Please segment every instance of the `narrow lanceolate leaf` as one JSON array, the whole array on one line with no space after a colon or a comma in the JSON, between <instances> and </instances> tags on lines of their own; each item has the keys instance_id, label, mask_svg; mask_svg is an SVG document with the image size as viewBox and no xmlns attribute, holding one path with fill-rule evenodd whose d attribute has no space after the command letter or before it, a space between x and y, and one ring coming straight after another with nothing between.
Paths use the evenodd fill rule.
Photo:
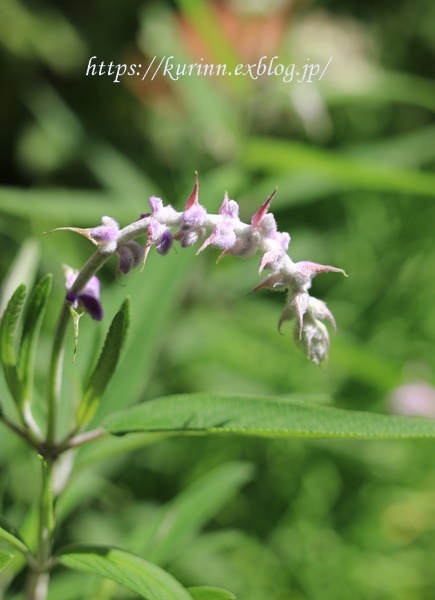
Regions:
<instances>
[{"instance_id":1,"label":"narrow lanceolate leaf","mask_svg":"<svg viewBox=\"0 0 435 600\"><path fill-rule=\"evenodd\" d=\"M6 381L12 396L18 404L21 399L22 393L17 370L14 343L17 323L22 309L26 293L26 287L23 283L16 290L10 300L3 314L0 325L0 356L3 366Z\"/></svg>"},{"instance_id":2,"label":"narrow lanceolate leaf","mask_svg":"<svg viewBox=\"0 0 435 600\"><path fill-rule=\"evenodd\" d=\"M7 521L4 517L0 515L0 539L2 539L9 543L12 546L26 556L30 553L29 549L25 543L22 539L19 533L16 528Z\"/></svg>"},{"instance_id":3,"label":"narrow lanceolate leaf","mask_svg":"<svg viewBox=\"0 0 435 600\"><path fill-rule=\"evenodd\" d=\"M5 569L12 559L14 555L4 550L0 550L0 573Z\"/></svg>"},{"instance_id":4,"label":"narrow lanceolate leaf","mask_svg":"<svg viewBox=\"0 0 435 600\"><path fill-rule=\"evenodd\" d=\"M339 409L316 405L300 396L285 399L204 393L171 396L157 399L112 415L103 423L111 434L120 435L132 432L166 432L170 434L199 434L250 435L266 437L348 438L358 439L374 439L435 438L435 420L416 418L392 416Z\"/></svg>"},{"instance_id":5,"label":"narrow lanceolate leaf","mask_svg":"<svg viewBox=\"0 0 435 600\"><path fill-rule=\"evenodd\" d=\"M194 600L236 600L236 596L230 592L220 588L211 587L207 586L199 586L197 587L192 587L188 588L188 590Z\"/></svg>"},{"instance_id":6,"label":"narrow lanceolate leaf","mask_svg":"<svg viewBox=\"0 0 435 600\"><path fill-rule=\"evenodd\" d=\"M130 320L130 300L127 298L122 305L120 310L115 316L111 324L100 356L96 366L91 375L84 392L83 398L78 410L78 423L81 425L88 422L94 414L109 381L116 369L127 334Z\"/></svg>"},{"instance_id":7,"label":"narrow lanceolate leaf","mask_svg":"<svg viewBox=\"0 0 435 600\"><path fill-rule=\"evenodd\" d=\"M147 600L191 600L191 596L181 584L168 573L159 567L142 559L135 555L118 549L101 547L85 546L71 546L62 550L58 558L62 564L72 569L96 573L104 577L115 581L138 594Z\"/></svg>"},{"instance_id":8,"label":"narrow lanceolate leaf","mask_svg":"<svg viewBox=\"0 0 435 600\"><path fill-rule=\"evenodd\" d=\"M18 364L18 375L21 381L23 396L22 400L30 401L33 379L34 363L38 338L48 299L51 289L52 276L49 274L40 281L31 293L26 310L21 343L19 351Z\"/></svg>"},{"instance_id":9,"label":"narrow lanceolate leaf","mask_svg":"<svg viewBox=\"0 0 435 600\"><path fill-rule=\"evenodd\" d=\"M251 464L239 462L234 462L219 466L197 480L166 505L138 531L133 547L153 562L164 564L180 555L202 528L231 498L237 494L238 490L252 478L253 470Z\"/></svg>"}]
</instances>

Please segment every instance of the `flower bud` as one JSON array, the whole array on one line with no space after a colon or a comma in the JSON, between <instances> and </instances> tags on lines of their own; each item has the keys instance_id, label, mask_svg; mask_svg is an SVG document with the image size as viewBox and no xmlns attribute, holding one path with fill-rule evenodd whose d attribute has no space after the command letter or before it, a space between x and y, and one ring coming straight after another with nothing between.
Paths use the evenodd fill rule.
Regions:
<instances>
[{"instance_id":1,"label":"flower bud","mask_svg":"<svg viewBox=\"0 0 435 600\"><path fill-rule=\"evenodd\" d=\"M118 253L119 257L118 268L121 273L125 275L129 273L131 270L139 265L143 259L144 254L144 250L142 246L138 243L134 241L131 241L124 244L118 248Z\"/></svg>"},{"instance_id":2,"label":"flower bud","mask_svg":"<svg viewBox=\"0 0 435 600\"><path fill-rule=\"evenodd\" d=\"M162 255L166 255L169 251L173 244L173 236L167 228L162 234L156 244L156 249L158 253Z\"/></svg>"}]
</instances>

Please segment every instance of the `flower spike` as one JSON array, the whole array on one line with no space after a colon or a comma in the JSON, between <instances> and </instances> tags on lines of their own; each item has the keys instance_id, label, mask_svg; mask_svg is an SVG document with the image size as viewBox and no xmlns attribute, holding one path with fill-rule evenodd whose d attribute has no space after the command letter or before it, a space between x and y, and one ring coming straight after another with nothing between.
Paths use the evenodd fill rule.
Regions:
<instances>
[{"instance_id":1,"label":"flower spike","mask_svg":"<svg viewBox=\"0 0 435 600\"><path fill-rule=\"evenodd\" d=\"M101 255L118 254L117 273L127 274L142 262L142 270L152 247L162 256L167 254L176 241L184 248L200 243L197 255L210 246L221 250L217 263L226 255L249 257L257 252L261 254L259 273L265 270L269 271L268 276L252 289L248 295L264 289L287 292L287 299L278 323L278 331L286 321L294 321L294 337L310 359L318 365L326 361L330 344L328 331L322 321L329 321L335 330L336 326L332 313L324 302L309 295L312 279L320 273L334 272L346 275L345 271L339 268L307 261L293 262L288 254L290 234L279 231L274 215L269 212L271 202L276 193L276 188L252 217L249 224L240 220L238 203L230 198L226 191L217 214L209 214L199 202L199 189L198 176L196 172L194 186L183 210L179 212L157 196L150 196L149 201L151 212L142 213L139 219L121 229L116 221L109 217L103 217L101 225L87 229L65 227L54 230L70 230L86 237L98 247L98 260L101 267ZM99 298L99 283L92 278L81 290L75 291L73 283L69 282L67 299L72 306L87 311L96 319L103 315ZM134 240L141 235L146 237L145 248Z\"/></svg>"}]
</instances>

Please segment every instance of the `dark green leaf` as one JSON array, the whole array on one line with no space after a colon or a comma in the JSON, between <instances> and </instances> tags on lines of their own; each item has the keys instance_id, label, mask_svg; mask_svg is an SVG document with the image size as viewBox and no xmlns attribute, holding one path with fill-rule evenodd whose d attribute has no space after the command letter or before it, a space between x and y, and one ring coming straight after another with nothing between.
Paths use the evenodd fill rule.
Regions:
<instances>
[{"instance_id":1,"label":"dark green leaf","mask_svg":"<svg viewBox=\"0 0 435 600\"><path fill-rule=\"evenodd\" d=\"M90 377L84 393L84 395L78 411L78 423L83 424L87 422L91 419L108 384L117 367L122 349L125 342L130 320L130 301L128 297L122 305L120 310L115 316L111 324L100 356L96 366Z\"/></svg>"},{"instance_id":2,"label":"dark green leaf","mask_svg":"<svg viewBox=\"0 0 435 600\"><path fill-rule=\"evenodd\" d=\"M135 592L147 600L191 600L189 593L169 574L157 566L144 560L137 556L119 549L88 546L72 546L63 550L59 557L59 561L67 567L78 570L96 573L104 577L115 581Z\"/></svg>"},{"instance_id":3,"label":"dark green leaf","mask_svg":"<svg viewBox=\"0 0 435 600\"><path fill-rule=\"evenodd\" d=\"M6 551L2 550L0 550L0 573L5 569L10 562L12 560L13 556L12 554Z\"/></svg>"},{"instance_id":4,"label":"dark green leaf","mask_svg":"<svg viewBox=\"0 0 435 600\"><path fill-rule=\"evenodd\" d=\"M316 405L300 397L282 399L208 393L170 396L158 399L139 405L113 415L106 420L105 427L111 434L120 435L131 432L170 432L180 434L201 434L250 435L266 437L356 438L371 439L431 438L435 437L435 420L416 418L391 416L346 410Z\"/></svg>"},{"instance_id":5,"label":"dark green leaf","mask_svg":"<svg viewBox=\"0 0 435 600\"><path fill-rule=\"evenodd\" d=\"M16 528L7 521L4 517L0 515L0 538L6 541L15 548L25 555L29 554L29 550Z\"/></svg>"},{"instance_id":6,"label":"dark green leaf","mask_svg":"<svg viewBox=\"0 0 435 600\"><path fill-rule=\"evenodd\" d=\"M23 394L22 401L31 399L33 376L34 362L37 342L47 302L51 289L52 276L49 274L40 281L33 290L30 296L26 310L21 343L19 351L18 364L18 375L21 381Z\"/></svg>"},{"instance_id":7,"label":"dark green leaf","mask_svg":"<svg viewBox=\"0 0 435 600\"><path fill-rule=\"evenodd\" d=\"M194 600L236 600L236 596L230 592L220 588L211 587L207 586L199 586L197 587L192 587L188 588L188 590Z\"/></svg>"},{"instance_id":8,"label":"dark green leaf","mask_svg":"<svg viewBox=\"0 0 435 600\"><path fill-rule=\"evenodd\" d=\"M16 290L10 300L4 312L0 325L0 355L3 366L6 381L12 396L17 403L21 401L22 392L17 369L14 345L16 328L26 294L26 287L23 283Z\"/></svg>"}]
</instances>

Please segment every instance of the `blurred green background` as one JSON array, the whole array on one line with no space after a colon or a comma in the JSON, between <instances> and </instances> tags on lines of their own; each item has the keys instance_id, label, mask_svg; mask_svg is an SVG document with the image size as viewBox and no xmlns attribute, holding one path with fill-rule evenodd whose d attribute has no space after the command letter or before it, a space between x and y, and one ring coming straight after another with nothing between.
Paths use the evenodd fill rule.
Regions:
<instances>
[{"instance_id":1,"label":"blurred green background","mask_svg":"<svg viewBox=\"0 0 435 600\"><path fill-rule=\"evenodd\" d=\"M226 191L241 204L241 216L246 222L277 185L272 208L281 230L291 232L291 258L336 265L347 270L348 280L333 274L316 278L312 294L327 301L338 322L327 367L320 369L308 362L293 343L290 327L281 337L275 327L285 299L278 294L244 295L258 283L258 260L227 258L216 266L217 250L196 257L192 248L162 257L152 253L142 274L132 273L117 286L114 280L115 261L104 268L102 294L106 317L101 326L82 319L77 364L71 365L72 335L67 349L64 420L65 424L95 350L126 293L132 296L133 324L124 360L107 393L99 417L128 404L170 393L213 390L270 395L320 393L341 407L387 413L390 390L412 381L434 381L435 297L435 123L435 3L427 1L344 2L339 0L255 2L180 0L176 2L65 2L0 0L1 129L0 194L0 263L3 303L23 279L29 284L46 272L54 272L54 289L38 356L38 385L41 414L50 338L64 290L61 263L80 268L92 250L88 242L69 233L42 234L56 226L95 226L106 213L124 225L148 210L147 198L157 194L180 210L199 171L201 204L215 212ZM78 541L122 545L164 565L186 585L220 585L235 592L240 600L430 600L435 596L435 473L430 442L324 442L217 439L170 439L134 450L146 441L142 438L131 441L132 453L120 455L124 442L90 448L79 455L80 470L62 500L59 542ZM334 56L321 82L285 84L280 77L199 77L142 79L86 75L88 60L147 65L152 57L172 56L177 62L254 63L263 55L300 67L309 61L323 65ZM0 439L0 512L31 532L33 500L38 488L34 458L3 430ZM166 553L153 538L150 524L181 491L205 508L179 545ZM54 580L50 599L131 598L110 585L60 571ZM23 581L18 562L2 580L6 598L18 598ZM196 492L208 489L207 502Z\"/></svg>"}]
</instances>

